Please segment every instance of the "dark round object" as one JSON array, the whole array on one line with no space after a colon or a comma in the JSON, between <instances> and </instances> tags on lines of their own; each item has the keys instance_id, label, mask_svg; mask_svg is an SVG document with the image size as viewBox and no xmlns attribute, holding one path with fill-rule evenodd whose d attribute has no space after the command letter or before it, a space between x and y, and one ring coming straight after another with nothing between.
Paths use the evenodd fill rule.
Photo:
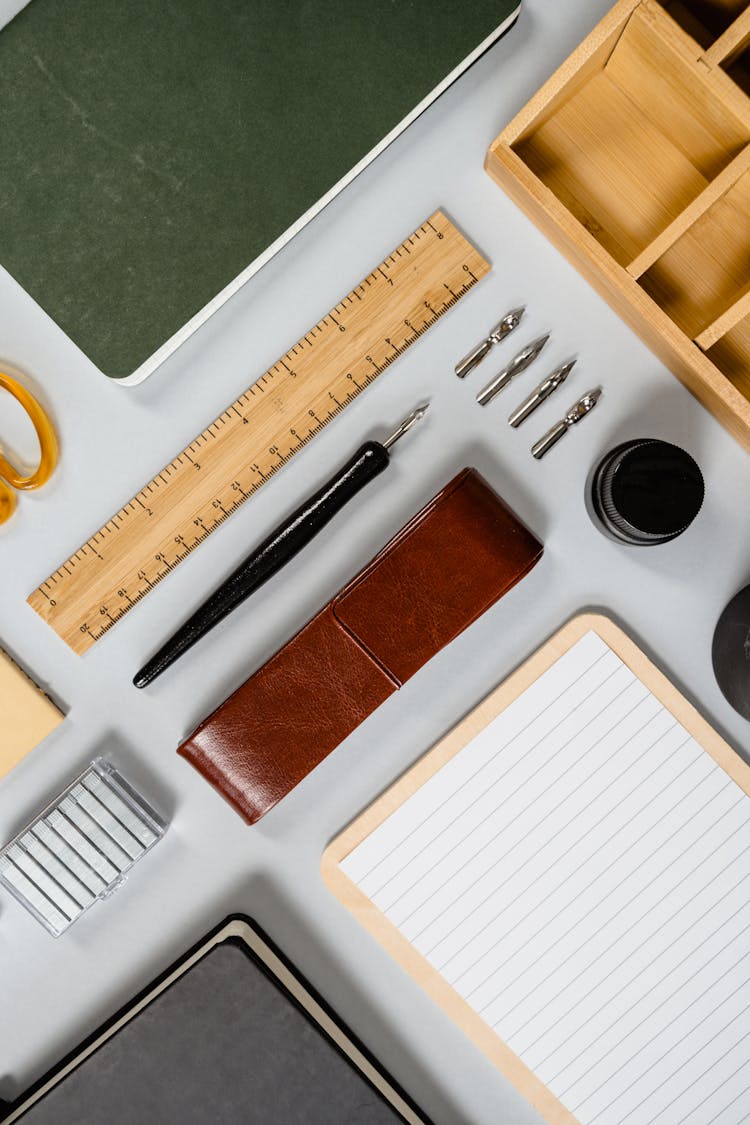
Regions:
<instances>
[{"instance_id":1,"label":"dark round object","mask_svg":"<svg viewBox=\"0 0 750 1125\"><path fill-rule=\"evenodd\" d=\"M633 545L653 545L668 542L686 530L701 508L705 491L703 477L697 463L687 452L672 444L656 439L635 439L617 446L604 457L595 470L591 494L594 509L605 529L618 540Z\"/></svg>"},{"instance_id":2,"label":"dark round object","mask_svg":"<svg viewBox=\"0 0 750 1125\"><path fill-rule=\"evenodd\" d=\"M732 707L746 719L750 719L750 584L738 592L725 608L718 621L714 634L712 648L712 661L717 682L723 694Z\"/></svg>"}]
</instances>

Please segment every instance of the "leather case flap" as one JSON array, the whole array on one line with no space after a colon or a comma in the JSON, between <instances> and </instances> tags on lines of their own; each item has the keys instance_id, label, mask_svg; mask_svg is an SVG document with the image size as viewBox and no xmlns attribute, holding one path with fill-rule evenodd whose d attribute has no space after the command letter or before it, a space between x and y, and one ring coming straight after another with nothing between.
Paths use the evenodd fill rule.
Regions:
<instances>
[{"instance_id":1,"label":"leather case flap","mask_svg":"<svg viewBox=\"0 0 750 1125\"><path fill-rule=\"evenodd\" d=\"M257 820L327 755L396 689L397 685L340 626L328 605L202 723L180 750L251 824Z\"/></svg>"},{"instance_id":2,"label":"leather case flap","mask_svg":"<svg viewBox=\"0 0 750 1125\"><path fill-rule=\"evenodd\" d=\"M531 568L542 553L542 546L475 471L467 468L402 530L373 561L334 601L334 610L340 622L382 665L401 684L476 619Z\"/></svg>"}]
</instances>

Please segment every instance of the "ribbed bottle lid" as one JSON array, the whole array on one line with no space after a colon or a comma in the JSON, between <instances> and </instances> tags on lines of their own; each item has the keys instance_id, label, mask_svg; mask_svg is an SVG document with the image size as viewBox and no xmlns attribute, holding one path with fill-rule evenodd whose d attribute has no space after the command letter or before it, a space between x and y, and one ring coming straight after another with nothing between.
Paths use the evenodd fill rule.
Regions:
<instances>
[{"instance_id":1,"label":"ribbed bottle lid","mask_svg":"<svg viewBox=\"0 0 750 1125\"><path fill-rule=\"evenodd\" d=\"M592 499L595 511L607 530L619 540L635 545L651 545L670 541L686 530L701 508L705 491L703 478L697 463L687 452L672 444L656 439L635 439L617 446L604 457L595 472L592 484Z\"/></svg>"},{"instance_id":2,"label":"ribbed bottle lid","mask_svg":"<svg viewBox=\"0 0 750 1125\"><path fill-rule=\"evenodd\" d=\"M750 586L746 586L733 597L721 614L714 633L712 648L712 661L715 675L722 693L734 709L746 719L750 720Z\"/></svg>"}]
</instances>

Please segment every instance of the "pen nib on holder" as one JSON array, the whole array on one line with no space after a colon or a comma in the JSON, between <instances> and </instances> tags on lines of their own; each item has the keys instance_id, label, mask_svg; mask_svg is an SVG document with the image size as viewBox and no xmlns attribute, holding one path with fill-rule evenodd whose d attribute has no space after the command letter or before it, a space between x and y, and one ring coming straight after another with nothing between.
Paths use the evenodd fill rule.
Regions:
<instances>
[{"instance_id":1,"label":"pen nib on holder","mask_svg":"<svg viewBox=\"0 0 750 1125\"><path fill-rule=\"evenodd\" d=\"M389 437L383 440L382 444L385 449L389 449L417 423L424 417L429 407L429 402L420 405L406 417Z\"/></svg>"},{"instance_id":2,"label":"pen nib on holder","mask_svg":"<svg viewBox=\"0 0 750 1125\"><path fill-rule=\"evenodd\" d=\"M136 675L133 682L139 688L147 686L220 621L276 573L313 539L346 504L376 476L386 469L390 461L390 448L422 419L429 406L425 402L411 412L383 442L366 441L342 468L273 530L263 541L173 635Z\"/></svg>"}]
</instances>

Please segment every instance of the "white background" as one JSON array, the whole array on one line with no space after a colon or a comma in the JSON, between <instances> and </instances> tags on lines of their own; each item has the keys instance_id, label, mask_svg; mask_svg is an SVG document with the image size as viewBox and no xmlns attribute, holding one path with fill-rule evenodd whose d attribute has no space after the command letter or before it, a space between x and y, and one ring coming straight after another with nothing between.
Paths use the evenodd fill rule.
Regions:
<instances>
[{"instance_id":1,"label":"white background","mask_svg":"<svg viewBox=\"0 0 750 1125\"><path fill-rule=\"evenodd\" d=\"M603 607L619 620L741 752L747 743L747 724L726 705L712 677L709 648L715 620L729 597L750 579L750 530L746 516L750 459L619 320L482 171L487 144L609 7L608 0L526 1L518 26L140 388L124 389L106 381L8 276L0 272L0 359L16 366L49 405L62 438L61 466L45 490L22 498L15 518L0 534L0 642L56 696L69 714L62 727L0 784L0 838L6 840L96 754L109 755L172 820L167 835L121 890L56 942L5 894L0 897L0 1097L14 1097L226 914L252 914L439 1125L532 1123L536 1114L324 889L318 863L326 842L566 619L584 607ZM87 655L76 657L24 602L29 592L435 208L442 207L493 263L492 273L280 474ZM530 576L392 698L254 829L249 828L174 750L196 723L268 657L462 466L478 467L544 542L546 555ZM381 437L425 396L433 401L429 416L397 450L391 468L301 556L148 691L135 691L131 676L171 630L279 519L368 437ZM586 512L583 489L593 462L618 440L649 435L676 441L692 452L705 472L708 499L689 532L668 546L640 550L619 546L599 533ZM545 329L553 332L543 360L485 410L473 396L515 349ZM464 384L451 373L455 362L510 306L527 303L524 326ZM528 446L585 390L601 382L605 394L595 411L540 464L531 459ZM506 426L507 413L550 367L573 354L580 359L566 386L518 432ZM14 433L20 453L34 450L27 432L3 402L2 436ZM21 4L0 0L0 20Z\"/></svg>"}]
</instances>

